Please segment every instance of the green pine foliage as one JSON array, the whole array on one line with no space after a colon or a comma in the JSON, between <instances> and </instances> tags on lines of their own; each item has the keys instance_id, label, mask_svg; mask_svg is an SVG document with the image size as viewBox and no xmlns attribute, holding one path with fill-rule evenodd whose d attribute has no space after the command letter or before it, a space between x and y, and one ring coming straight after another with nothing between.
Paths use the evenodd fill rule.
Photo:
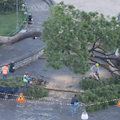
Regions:
<instances>
[{"instance_id":1,"label":"green pine foliage","mask_svg":"<svg viewBox=\"0 0 120 120\"><path fill-rule=\"evenodd\" d=\"M92 79L89 78L80 80L79 84L81 88L81 89L85 90L92 89L97 89L95 88L100 87L114 84L120 84L120 78L118 77L113 77L109 78L103 78L99 81Z\"/></svg>"},{"instance_id":2,"label":"green pine foliage","mask_svg":"<svg viewBox=\"0 0 120 120\"><path fill-rule=\"evenodd\" d=\"M55 5L50 8L50 15L48 19L49 20L44 21L43 25L43 29L41 38L46 44L44 51L46 58L46 65L52 67L56 69L60 69L63 65L67 66L69 69L75 73L85 74L85 72L89 70L89 66L88 61L91 55L91 51L88 50L88 43L94 43L98 42L101 44L103 44L103 48L107 51L111 51L117 49L115 48L119 48L120 38L119 31L120 33L120 23L116 21L115 17L109 18L111 17L106 17L102 14L98 14L97 12L92 12L86 13L86 12L75 9L74 6L70 5L65 5L63 1L60 3Z\"/></svg>"},{"instance_id":3,"label":"green pine foliage","mask_svg":"<svg viewBox=\"0 0 120 120\"><path fill-rule=\"evenodd\" d=\"M34 85L29 85L29 87L25 90L24 95L28 97L27 98L31 99L32 98L40 98L48 96L48 92L44 87L39 85L36 85L32 86ZM14 76L16 77L9 77L5 80L0 79L0 87L6 87L13 88L17 88L21 89L23 85L23 81L22 77L18 76Z\"/></svg>"},{"instance_id":4,"label":"green pine foliage","mask_svg":"<svg viewBox=\"0 0 120 120\"><path fill-rule=\"evenodd\" d=\"M102 81L98 81L91 79L85 79L80 81L80 87L84 90L86 90L82 93L78 93L78 96L79 100L85 103L86 103L87 106L86 107L87 111L94 112L94 111L109 107L109 105L116 105L118 101L118 100L120 97L120 78L116 77L111 77L113 78L106 79L100 80ZM113 99L118 99L116 100ZM115 100L113 101L110 100ZM102 102L104 103L101 103Z\"/></svg>"},{"instance_id":5,"label":"green pine foliage","mask_svg":"<svg viewBox=\"0 0 120 120\"><path fill-rule=\"evenodd\" d=\"M0 86L3 87L7 87L16 88L20 88L23 84L22 77L18 76L14 76L16 77L9 77L5 80L0 79Z\"/></svg>"},{"instance_id":6,"label":"green pine foliage","mask_svg":"<svg viewBox=\"0 0 120 120\"><path fill-rule=\"evenodd\" d=\"M40 98L48 96L48 92L43 86L37 85L33 85L35 86L29 86L25 92L24 91L24 95L28 97L29 99L36 98Z\"/></svg>"},{"instance_id":7,"label":"green pine foliage","mask_svg":"<svg viewBox=\"0 0 120 120\"><path fill-rule=\"evenodd\" d=\"M0 12L11 12L16 11L16 0L0 0ZM23 0L18 0L19 9L20 7L21 9L21 5L23 1Z\"/></svg>"},{"instance_id":8,"label":"green pine foliage","mask_svg":"<svg viewBox=\"0 0 120 120\"><path fill-rule=\"evenodd\" d=\"M87 111L94 112L94 111L109 107L109 105L116 105L118 101L118 100L120 97L120 85L113 85L111 86L99 87L95 89L89 90L86 91L82 93L78 93L78 96L79 100L85 103L86 103L86 107ZM113 99L118 99L114 101L109 101L111 100L115 100ZM104 103L101 103L102 102Z\"/></svg>"}]
</instances>

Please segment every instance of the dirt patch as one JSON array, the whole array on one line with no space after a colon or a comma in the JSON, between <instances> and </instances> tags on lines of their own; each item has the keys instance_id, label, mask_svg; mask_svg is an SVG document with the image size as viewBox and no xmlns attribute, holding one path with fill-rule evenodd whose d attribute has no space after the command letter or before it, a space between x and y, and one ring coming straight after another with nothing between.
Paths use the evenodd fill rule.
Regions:
<instances>
[{"instance_id":1,"label":"dirt patch","mask_svg":"<svg viewBox=\"0 0 120 120\"><path fill-rule=\"evenodd\" d=\"M63 92L62 92L58 91L51 91L50 89L49 93L49 97L52 99L71 99L71 97L76 93L72 92L74 93L70 92L72 93L68 92L64 92L64 91L68 90L69 92L69 90L72 91L80 91L79 83L79 79L75 79L75 78L68 75L56 75L58 76L53 76L53 80L50 81L46 86L46 87L57 90L60 89L58 90L63 90Z\"/></svg>"},{"instance_id":2,"label":"dirt patch","mask_svg":"<svg viewBox=\"0 0 120 120\"><path fill-rule=\"evenodd\" d=\"M57 88L61 89L74 90L80 90L79 85L79 80L77 79L75 79L70 76L64 75L65 76L61 75L63 76L53 76L53 80L52 80L45 86L47 87L56 89L55 88L59 89Z\"/></svg>"}]
</instances>

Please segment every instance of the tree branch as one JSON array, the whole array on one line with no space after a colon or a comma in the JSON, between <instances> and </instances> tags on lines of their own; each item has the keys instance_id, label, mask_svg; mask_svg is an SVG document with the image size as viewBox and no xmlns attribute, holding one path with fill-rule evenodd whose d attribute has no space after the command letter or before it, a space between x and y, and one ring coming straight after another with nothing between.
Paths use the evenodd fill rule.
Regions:
<instances>
[{"instance_id":1,"label":"tree branch","mask_svg":"<svg viewBox=\"0 0 120 120\"><path fill-rule=\"evenodd\" d=\"M89 58L89 60L91 60L91 61L96 63L97 62L98 63L107 70L112 74L110 75L116 75L120 77L120 75L119 75L115 73L113 73L115 72L111 70L107 67L106 67L98 62L99 61L96 61Z\"/></svg>"},{"instance_id":2,"label":"tree branch","mask_svg":"<svg viewBox=\"0 0 120 120\"><path fill-rule=\"evenodd\" d=\"M0 43L3 44L11 44L15 43L19 41L21 41L27 38L36 37L40 37L41 36L41 32L39 31L30 31L23 33L19 33L11 37L0 36Z\"/></svg>"},{"instance_id":3,"label":"tree branch","mask_svg":"<svg viewBox=\"0 0 120 120\"><path fill-rule=\"evenodd\" d=\"M117 60L117 58L111 58L107 57L109 58L105 57L101 57L96 55L92 56L95 58L99 58L106 62L108 63L106 64L108 64L112 67L116 68L116 66L114 66L107 61L107 59Z\"/></svg>"},{"instance_id":4,"label":"tree branch","mask_svg":"<svg viewBox=\"0 0 120 120\"><path fill-rule=\"evenodd\" d=\"M93 56L96 58L105 59L105 60L109 59L113 60L117 60L117 58L111 57L103 57L95 55Z\"/></svg>"}]
</instances>

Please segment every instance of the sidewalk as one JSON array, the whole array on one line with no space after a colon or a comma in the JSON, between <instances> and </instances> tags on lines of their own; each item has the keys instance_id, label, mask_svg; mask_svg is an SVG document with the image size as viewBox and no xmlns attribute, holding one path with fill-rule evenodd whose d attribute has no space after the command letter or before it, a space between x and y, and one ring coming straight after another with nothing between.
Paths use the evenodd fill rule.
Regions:
<instances>
[{"instance_id":1,"label":"sidewalk","mask_svg":"<svg viewBox=\"0 0 120 120\"><path fill-rule=\"evenodd\" d=\"M18 104L20 103L15 103L15 101L4 101L0 100L0 105L1 109L0 116L1 120L81 120L81 111L80 111L72 117L70 113L70 106L66 105L59 106L61 105L58 104L54 104L56 103L50 104L49 102L47 103L40 102L30 101L25 102L27 103ZM120 120L120 108L115 106L112 106L108 108L110 109L106 109L102 110L92 113L88 113L89 117L89 119L87 120ZM21 105L22 107L19 106Z\"/></svg>"},{"instance_id":2,"label":"sidewalk","mask_svg":"<svg viewBox=\"0 0 120 120\"><path fill-rule=\"evenodd\" d=\"M75 8L86 11L87 12L91 12L89 11L93 12L97 12L96 11L103 14L107 16L109 15L110 16L115 16L115 18L120 11L120 6L119 8L120 4L120 0L53 0L57 3L58 3L62 1L64 1L65 4L71 4L75 6Z\"/></svg>"}]
</instances>

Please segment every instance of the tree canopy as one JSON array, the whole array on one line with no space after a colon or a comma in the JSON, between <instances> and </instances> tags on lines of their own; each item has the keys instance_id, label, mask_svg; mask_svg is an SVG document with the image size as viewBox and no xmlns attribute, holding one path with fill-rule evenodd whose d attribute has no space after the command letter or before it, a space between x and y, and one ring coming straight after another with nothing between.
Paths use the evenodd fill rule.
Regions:
<instances>
[{"instance_id":1,"label":"tree canopy","mask_svg":"<svg viewBox=\"0 0 120 120\"><path fill-rule=\"evenodd\" d=\"M51 7L50 12L51 13L49 19L43 22L43 29L41 38L46 44L44 51L46 58L46 62L47 66L51 66L56 69L60 69L63 65L67 66L69 69L75 73L85 74L85 72L89 70L89 65L88 61L90 57L90 56L94 54L93 52L96 48L101 46L95 46L96 42L98 45L102 44L105 51L113 51L120 47L119 45L120 43L120 24L116 19L115 17L104 16L103 14L99 14L96 12L90 12L88 13L77 9L72 5L65 5L63 1L60 3L55 5ZM93 43L93 47L89 50L88 47L88 43Z\"/></svg>"},{"instance_id":2,"label":"tree canopy","mask_svg":"<svg viewBox=\"0 0 120 120\"><path fill-rule=\"evenodd\" d=\"M16 9L16 0L0 0L0 12L6 12L15 11ZM22 0L18 0L19 7L21 7Z\"/></svg>"}]
</instances>

